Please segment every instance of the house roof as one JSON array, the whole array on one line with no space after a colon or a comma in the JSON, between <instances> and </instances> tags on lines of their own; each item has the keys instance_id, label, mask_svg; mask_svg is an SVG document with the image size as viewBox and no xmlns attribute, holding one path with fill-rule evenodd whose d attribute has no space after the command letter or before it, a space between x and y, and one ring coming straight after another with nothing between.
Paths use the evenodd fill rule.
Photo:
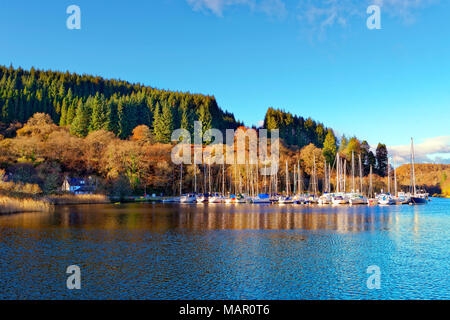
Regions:
<instances>
[{"instance_id":1,"label":"house roof","mask_svg":"<svg viewBox=\"0 0 450 320\"><path fill-rule=\"evenodd\" d=\"M66 178L66 180L69 184L71 186L85 186L86 184L86 183L85 179L75 178Z\"/></svg>"}]
</instances>

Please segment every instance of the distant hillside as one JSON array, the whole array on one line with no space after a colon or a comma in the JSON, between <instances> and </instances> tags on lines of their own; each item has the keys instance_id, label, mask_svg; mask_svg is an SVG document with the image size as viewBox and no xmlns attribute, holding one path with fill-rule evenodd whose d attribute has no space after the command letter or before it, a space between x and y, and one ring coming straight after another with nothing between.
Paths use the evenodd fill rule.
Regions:
<instances>
[{"instance_id":1,"label":"distant hillside","mask_svg":"<svg viewBox=\"0 0 450 320\"><path fill-rule=\"evenodd\" d=\"M126 138L131 135L133 129L139 125L146 125L152 129L155 125L155 119L161 118L160 128L168 129L184 127L193 132L192 123L196 120L202 120L205 131L210 128L216 128L222 130L229 128L236 128L241 125L232 114L220 109L214 97L204 95L161 90L139 84L132 84L128 82L119 80L111 80L88 75L79 75L74 73L37 70L33 68L29 71L18 68L0 66L0 122L7 124L16 122L25 123L34 113L41 112L49 114L54 122L63 126L72 125L76 120L76 127L73 132L80 136L84 136L89 132L101 129L112 131L122 138Z\"/></svg>"},{"instance_id":2,"label":"distant hillside","mask_svg":"<svg viewBox=\"0 0 450 320\"><path fill-rule=\"evenodd\" d=\"M444 194L450 196L450 165L440 164L416 164L415 167L416 182L417 186L426 188L426 190L432 194L436 193L439 194ZM397 170L397 176L399 185L404 186L410 186L410 176L411 168L410 164L406 164L401 166Z\"/></svg>"}]
</instances>

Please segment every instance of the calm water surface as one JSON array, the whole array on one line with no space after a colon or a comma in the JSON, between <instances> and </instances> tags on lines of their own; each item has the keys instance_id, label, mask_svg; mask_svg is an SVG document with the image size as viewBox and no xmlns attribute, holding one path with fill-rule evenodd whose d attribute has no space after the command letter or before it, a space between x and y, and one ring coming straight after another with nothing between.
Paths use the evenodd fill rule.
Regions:
<instances>
[{"instance_id":1,"label":"calm water surface","mask_svg":"<svg viewBox=\"0 0 450 320\"><path fill-rule=\"evenodd\" d=\"M246 299L450 299L450 200L434 199L428 206L357 207L311 207L293 206L140 204L118 205L70 206L58 207L54 213L34 213L0 216L0 299ZM82 290L66 290L66 267L74 264L79 265L82 273ZM381 268L381 290L368 290L366 283L368 276L366 269L373 264Z\"/></svg>"}]
</instances>

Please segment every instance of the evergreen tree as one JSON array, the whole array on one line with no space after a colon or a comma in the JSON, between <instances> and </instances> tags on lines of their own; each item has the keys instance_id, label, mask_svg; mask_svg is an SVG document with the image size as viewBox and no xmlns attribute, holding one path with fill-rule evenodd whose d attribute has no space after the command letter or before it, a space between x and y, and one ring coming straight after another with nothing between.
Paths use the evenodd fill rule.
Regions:
<instances>
[{"instance_id":1,"label":"evergreen tree","mask_svg":"<svg viewBox=\"0 0 450 320\"><path fill-rule=\"evenodd\" d=\"M71 125L76 115L76 111L77 107L75 106L80 105L81 101L81 99L78 103L74 100L73 100L70 105L67 112L66 119L66 125Z\"/></svg>"},{"instance_id":2,"label":"evergreen tree","mask_svg":"<svg viewBox=\"0 0 450 320\"><path fill-rule=\"evenodd\" d=\"M155 120L154 133L156 141L163 143L169 143L171 140L171 136L174 128L173 123L173 116L171 108L168 104L164 104L161 114L160 113L156 119L156 112L155 115Z\"/></svg>"},{"instance_id":3,"label":"evergreen tree","mask_svg":"<svg viewBox=\"0 0 450 320\"><path fill-rule=\"evenodd\" d=\"M108 120L108 114L107 105L105 100L103 96L100 96L98 92L93 100L92 98L91 106L92 110L92 119L90 123L89 132L96 131L103 129L107 131L109 125Z\"/></svg>"},{"instance_id":4,"label":"evergreen tree","mask_svg":"<svg viewBox=\"0 0 450 320\"><path fill-rule=\"evenodd\" d=\"M86 137L89 132L89 127L91 119L91 110L88 105L87 103L82 103L80 100L77 110L76 115L73 121L70 129L70 133L74 135L76 135L80 137Z\"/></svg>"},{"instance_id":5,"label":"evergreen tree","mask_svg":"<svg viewBox=\"0 0 450 320\"><path fill-rule=\"evenodd\" d=\"M67 104L66 99L64 99L62 104L61 111L60 123L58 124L61 126L66 126L67 122Z\"/></svg>"},{"instance_id":6,"label":"evergreen tree","mask_svg":"<svg viewBox=\"0 0 450 320\"><path fill-rule=\"evenodd\" d=\"M388 153L386 145L384 144L379 143L376 150L376 173L384 178L387 174L388 156Z\"/></svg>"}]
</instances>

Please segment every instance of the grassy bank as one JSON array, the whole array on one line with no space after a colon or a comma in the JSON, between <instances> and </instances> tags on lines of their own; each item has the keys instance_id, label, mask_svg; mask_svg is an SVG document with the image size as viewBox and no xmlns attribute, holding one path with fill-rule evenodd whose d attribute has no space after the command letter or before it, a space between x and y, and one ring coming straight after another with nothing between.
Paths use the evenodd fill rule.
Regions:
<instances>
[{"instance_id":1,"label":"grassy bank","mask_svg":"<svg viewBox=\"0 0 450 320\"><path fill-rule=\"evenodd\" d=\"M50 202L44 199L42 200L37 200L29 198L17 198L6 196L0 196L0 214L9 214L23 212L46 212L51 210L52 206Z\"/></svg>"},{"instance_id":2,"label":"grassy bank","mask_svg":"<svg viewBox=\"0 0 450 320\"><path fill-rule=\"evenodd\" d=\"M111 203L108 197L104 195L97 194L87 195L75 195L67 194L65 195L53 195L48 197L48 199L52 204L59 205L85 204L98 204Z\"/></svg>"}]
</instances>

